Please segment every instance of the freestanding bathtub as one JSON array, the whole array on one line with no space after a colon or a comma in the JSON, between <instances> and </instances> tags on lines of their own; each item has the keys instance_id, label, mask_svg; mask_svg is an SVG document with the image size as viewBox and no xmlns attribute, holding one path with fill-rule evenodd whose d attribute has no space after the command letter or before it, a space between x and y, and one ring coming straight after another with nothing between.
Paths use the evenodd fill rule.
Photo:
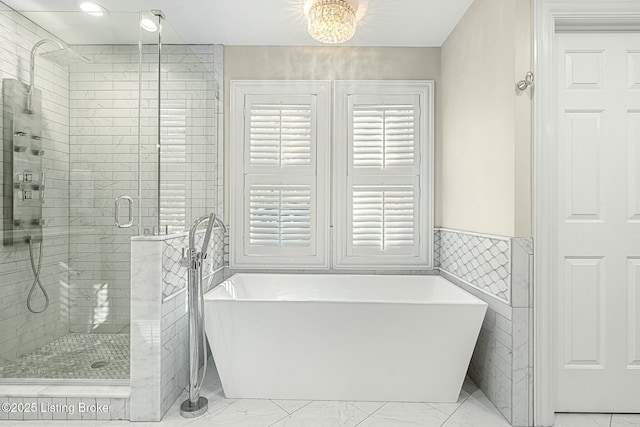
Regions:
<instances>
[{"instance_id":1,"label":"freestanding bathtub","mask_svg":"<svg viewBox=\"0 0 640 427\"><path fill-rule=\"evenodd\" d=\"M386 276L315 274L235 274L205 295L205 328L225 394L229 398L434 402L456 402L458 397L486 310L487 304L438 276Z\"/></svg>"}]
</instances>

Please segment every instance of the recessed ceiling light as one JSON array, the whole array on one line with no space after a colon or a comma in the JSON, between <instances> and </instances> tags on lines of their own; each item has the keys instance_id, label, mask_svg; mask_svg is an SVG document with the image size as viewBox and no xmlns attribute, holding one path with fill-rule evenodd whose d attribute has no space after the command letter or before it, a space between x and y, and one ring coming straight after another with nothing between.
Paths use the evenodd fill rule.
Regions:
<instances>
[{"instance_id":1,"label":"recessed ceiling light","mask_svg":"<svg viewBox=\"0 0 640 427\"><path fill-rule=\"evenodd\" d=\"M158 28L157 24L150 18L146 17L142 17L140 21L140 26L145 30L151 32L156 32Z\"/></svg>"},{"instance_id":2,"label":"recessed ceiling light","mask_svg":"<svg viewBox=\"0 0 640 427\"><path fill-rule=\"evenodd\" d=\"M91 1L83 0L75 0L75 5L84 12L90 15L95 16L103 16L108 11L103 6L97 3Z\"/></svg>"}]
</instances>

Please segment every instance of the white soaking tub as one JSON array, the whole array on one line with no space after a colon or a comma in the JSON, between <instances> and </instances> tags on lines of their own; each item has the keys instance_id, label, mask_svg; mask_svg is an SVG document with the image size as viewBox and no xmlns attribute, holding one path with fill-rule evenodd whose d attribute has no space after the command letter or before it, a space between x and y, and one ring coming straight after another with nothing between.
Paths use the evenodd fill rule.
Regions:
<instances>
[{"instance_id":1,"label":"white soaking tub","mask_svg":"<svg viewBox=\"0 0 640 427\"><path fill-rule=\"evenodd\" d=\"M205 328L226 398L434 402L456 402L459 394L486 310L487 304L438 276L385 276L317 274L236 274L205 295Z\"/></svg>"}]
</instances>

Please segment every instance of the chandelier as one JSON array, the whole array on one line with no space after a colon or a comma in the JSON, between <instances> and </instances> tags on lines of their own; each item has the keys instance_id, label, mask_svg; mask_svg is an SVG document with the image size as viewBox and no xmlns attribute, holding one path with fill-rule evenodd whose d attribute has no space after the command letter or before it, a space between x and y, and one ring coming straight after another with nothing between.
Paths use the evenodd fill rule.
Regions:
<instances>
[{"instance_id":1,"label":"chandelier","mask_svg":"<svg viewBox=\"0 0 640 427\"><path fill-rule=\"evenodd\" d=\"M356 21L356 15L353 6L344 0L316 0L311 7L308 14L308 32L314 39L323 43L330 43L332 44L345 42L352 38L355 33Z\"/></svg>"}]
</instances>

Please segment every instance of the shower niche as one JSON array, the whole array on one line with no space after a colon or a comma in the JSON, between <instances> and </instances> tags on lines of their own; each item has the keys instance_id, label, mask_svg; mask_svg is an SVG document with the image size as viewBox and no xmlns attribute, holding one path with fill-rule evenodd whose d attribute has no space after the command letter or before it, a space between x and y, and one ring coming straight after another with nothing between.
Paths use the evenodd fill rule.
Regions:
<instances>
[{"instance_id":1,"label":"shower niche","mask_svg":"<svg viewBox=\"0 0 640 427\"><path fill-rule=\"evenodd\" d=\"M42 229L43 225L42 206L44 199L45 174L42 164L44 152L42 144L42 123L41 90L35 89L29 94L29 87L14 79L3 79L3 158L2 162L3 176L3 242L5 246L42 241ZM30 96L30 108L26 107Z\"/></svg>"}]
</instances>

